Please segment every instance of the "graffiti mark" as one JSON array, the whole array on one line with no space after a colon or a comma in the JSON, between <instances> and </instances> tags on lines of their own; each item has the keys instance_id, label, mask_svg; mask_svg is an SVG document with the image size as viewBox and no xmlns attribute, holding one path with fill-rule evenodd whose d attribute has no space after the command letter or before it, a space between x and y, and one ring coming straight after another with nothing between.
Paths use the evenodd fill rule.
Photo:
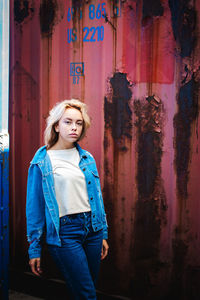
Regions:
<instances>
[{"instance_id":1,"label":"graffiti mark","mask_svg":"<svg viewBox=\"0 0 200 300\"><path fill-rule=\"evenodd\" d=\"M131 138L133 133L131 132L132 126L132 112L129 105L130 100L132 96L132 92L130 88L131 85L127 79L126 74L118 72L110 79L110 83L112 88L112 93L111 100L106 97L105 96L104 111L105 123L105 127L111 129L113 140L119 140L124 137Z\"/></svg>"},{"instance_id":2,"label":"graffiti mark","mask_svg":"<svg viewBox=\"0 0 200 300\"><path fill-rule=\"evenodd\" d=\"M178 44L179 49L181 57L185 57L190 56L195 47L197 38L196 37L196 31L195 33L197 18L195 9L191 5L191 1L189 0L169 0L169 6L171 11L172 19L172 25L174 36L175 39Z\"/></svg>"},{"instance_id":3,"label":"graffiti mark","mask_svg":"<svg viewBox=\"0 0 200 300\"><path fill-rule=\"evenodd\" d=\"M32 4L30 4L30 1L26 0L21 1L17 0L15 0L14 3L14 16L16 22L20 24L32 17L35 9L34 8Z\"/></svg>"}]
</instances>

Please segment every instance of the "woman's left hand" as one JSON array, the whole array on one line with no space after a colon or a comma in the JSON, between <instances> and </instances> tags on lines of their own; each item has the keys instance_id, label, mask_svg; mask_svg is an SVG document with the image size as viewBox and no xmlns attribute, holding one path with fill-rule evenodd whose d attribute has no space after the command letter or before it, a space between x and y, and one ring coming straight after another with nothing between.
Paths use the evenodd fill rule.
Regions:
<instances>
[{"instance_id":1,"label":"woman's left hand","mask_svg":"<svg viewBox=\"0 0 200 300\"><path fill-rule=\"evenodd\" d=\"M106 257L108 253L108 249L109 247L107 242L104 238L103 242L101 254L101 260L102 260Z\"/></svg>"}]
</instances>

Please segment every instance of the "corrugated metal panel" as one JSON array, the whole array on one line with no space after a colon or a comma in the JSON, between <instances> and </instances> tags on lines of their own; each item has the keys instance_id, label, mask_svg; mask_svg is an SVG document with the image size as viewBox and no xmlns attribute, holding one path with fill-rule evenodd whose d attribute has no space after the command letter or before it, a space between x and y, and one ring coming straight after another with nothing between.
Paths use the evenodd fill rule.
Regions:
<instances>
[{"instance_id":1,"label":"corrugated metal panel","mask_svg":"<svg viewBox=\"0 0 200 300\"><path fill-rule=\"evenodd\" d=\"M199 65L199 21L200 5L199 1L144 0L140 1L78 1L46 0L25 2L11 0L11 11L10 126L12 150L11 160L12 228L12 247L13 265L23 268L19 264L24 261L26 246L24 233L25 225L25 196L27 169L29 162L38 146L42 144L42 134L44 127L44 121L50 107L59 100L74 97L80 98L88 104L93 125L82 145L94 154L100 171L110 230L109 240L110 246L110 255L102 265L100 287L107 292L128 296L135 299L157 299L176 296L182 299L194 299L200 295L198 281L200 277L200 245L199 196L198 171L200 166L198 133Z\"/></svg>"},{"instance_id":2,"label":"corrugated metal panel","mask_svg":"<svg viewBox=\"0 0 200 300\"><path fill-rule=\"evenodd\" d=\"M9 150L4 148L4 152L0 151L0 298L4 300L8 300L8 290L9 286L8 277L9 255Z\"/></svg>"},{"instance_id":3,"label":"corrugated metal panel","mask_svg":"<svg viewBox=\"0 0 200 300\"><path fill-rule=\"evenodd\" d=\"M9 80L9 2L5 0L2 0L0 4L0 101L0 131L6 133L8 132L8 102Z\"/></svg>"},{"instance_id":4,"label":"corrugated metal panel","mask_svg":"<svg viewBox=\"0 0 200 300\"><path fill-rule=\"evenodd\" d=\"M8 67L9 59L9 2L4 0L0 1L0 299L7 300L8 298L8 276L9 254L9 187L9 148L8 125L8 106L9 98L8 100L9 82L9 65Z\"/></svg>"}]
</instances>

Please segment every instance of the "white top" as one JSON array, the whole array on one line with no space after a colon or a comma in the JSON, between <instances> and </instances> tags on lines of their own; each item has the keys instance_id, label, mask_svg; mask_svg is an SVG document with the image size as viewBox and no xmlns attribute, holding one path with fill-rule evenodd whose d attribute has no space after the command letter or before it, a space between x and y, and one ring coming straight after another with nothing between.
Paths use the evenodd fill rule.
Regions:
<instances>
[{"instance_id":1,"label":"white top","mask_svg":"<svg viewBox=\"0 0 200 300\"><path fill-rule=\"evenodd\" d=\"M59 208L59 218L65 215L84 212L91 211L90 205L89 203L85 177L80 168L79 169L79 164L80 158L78 150L74 146L74 148L62 150L48 150L47 152L50 158L52 164L54 181L55 187L56 197Z\"/></svg>"}]
</instances>

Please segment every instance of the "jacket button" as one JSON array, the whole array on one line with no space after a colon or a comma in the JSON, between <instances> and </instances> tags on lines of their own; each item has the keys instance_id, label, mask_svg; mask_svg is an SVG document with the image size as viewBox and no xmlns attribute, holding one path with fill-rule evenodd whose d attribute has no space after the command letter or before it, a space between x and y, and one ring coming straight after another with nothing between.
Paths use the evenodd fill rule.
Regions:
<instances>
[{"instance_id":1,"label":"jacket button","mask_svg":"<svg viewBox=\"0 0 200 300\"><path fill-rule=\"evenodd\" d=\"M93 197L89 198L92 200L93 200Z\"/></svg>"},{"instance_id":2,"label":"jacket button","mask_svg":"<svg viewBox=\"0 0 200 300\"><path fill-rule=\"evenodd\" d=\"M84 171L87 169L83 168L83 172Z\"/></svg>"},{"instance_id":3,"label":"jacket button","mask_svg":"<svg viewBox=\"0 0 200 300\"><path fill-rule=\"evenodd\" d=\"M91 181L89 181L88 184L91 184Z\"/></svg>"},{"instance_id":4,"label":"jacket button","mask_svg":"<svg viewBox=\"0 0 200 300\"><path fill-rule=\"evenodd\" d=\"M96 230L99 228L95 227L95 231Z\"/></svg>"},{"instance_id":5,"label":"jacket button","mask_svg":"<svg viewBox=\"0 0 200 300\"><path fill-rule=\"evenodd\" d=\"M96 215L93 215L93 219L95 216Z\"/></svg>"}]
</instances>

